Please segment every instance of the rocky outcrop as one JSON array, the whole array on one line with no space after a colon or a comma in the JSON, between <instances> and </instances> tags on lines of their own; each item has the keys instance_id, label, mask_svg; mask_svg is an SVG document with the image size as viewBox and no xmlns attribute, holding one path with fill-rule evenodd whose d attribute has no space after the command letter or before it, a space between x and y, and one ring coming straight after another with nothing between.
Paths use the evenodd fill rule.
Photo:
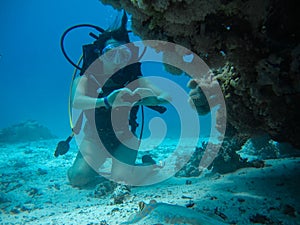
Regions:
<instances>
[{"instance_id":1,"label":"rocky outcrop","mask_svg":"<svg viewBox=\"0 0 300 225\"><path fill-rule=\"evenodd\" d=\"M214 173L224 174L233 172L241 168L250 167L255 167L255 168L264 166L264 162L261 160L257 160L255 159L251 161L246 158L242 158L237 152L241 149L243 144L246 141L238 137L234 138L232 137L230 138L226 138L223 142L218 153L210 165L208 165L207 169ZM207 142L203 142L202 146L196 147L196 148L192 156L182 169L181 169L174 175L177 177L195 177L200 176L205 168L199 167L201 165L201 161L207 148ZM212 145L210 147L214 148L214 147L218 148L220 146Z\"/></svg>"},{"instance_id":2,"label":"rocky outcrop","mask_svg":"<svg viewBox=\"0 0 300 225\"><path fill-rule=\"evenodd\" d=\"M266 132L275 140L283 142L288 142L295 146L300 148L300 119L298 115L300 108L298 101L300 97L300 69L299 65L300 51L300 32L298 25L300 14L298 13L297 0L286 1L280 0L173 0L152 1L148 0L125 0L121 1L107 0L101 0L106 4L110 4L117 8L123 8L132 15L132 26L134 31L144 39L155 39L168 41L185 46L200 56L212 69L215 79L219 81L226 101L228 123L234 127L237 132L250 137L253 133ZM181 71L174 71L177 75Z\"/></svg>"},{"instance_id":3,"label":"rocky outcrop","mask_svg":"<svg viewBox=\"0 0 300 225\"><path fill-rule=\"evenodd\" d=\"M4 128L0 130L0 143L18 143L22 142L35 141L51 139L56 138L51 132L48 128L40 124L36 121L32 120L29 120L24 122L10 126L11 127Z\"/></svg>"}]
</instances>

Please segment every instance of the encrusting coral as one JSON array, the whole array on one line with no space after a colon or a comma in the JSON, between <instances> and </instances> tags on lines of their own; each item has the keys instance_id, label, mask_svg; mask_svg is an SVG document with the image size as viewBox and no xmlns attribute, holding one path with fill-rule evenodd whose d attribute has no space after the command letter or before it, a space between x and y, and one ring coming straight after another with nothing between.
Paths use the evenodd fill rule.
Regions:
<instances>
[{"instance_id":1,"label":"encrusting coral","mask_svg":"<svg viewBox=\"0 0 300 225\"><path fill-rule=\"evenodd\" d=\"M110 4L116 8L123 8L132 15L132 30L144 39L163 40L179 44L191 50L200 56L209 66L213 70L214 78L220 83L226 102L228 123L234 127L238 133L246 134L250 137L254 133L262 131L268 133L272 139L283 142L288 142L296 147L300 147L300 119L298 115L300 108L298 101L300 97L300 69L299 65L300 53L300 32L298 25L300 15L297 10L297 0L286 1L282 0L211 0L165 0L161 1L139 0L124 0L120 1L110 0L101 0L106 4ZM204 114L203 107L199 107L199 113ZM195 87L191 94L195 96ZM180 74L179 70L174 70L175 73ZM201 99L201 89L198 94ZM172 67L167 68L172 72Z\"/></svg>"}]
</instances>

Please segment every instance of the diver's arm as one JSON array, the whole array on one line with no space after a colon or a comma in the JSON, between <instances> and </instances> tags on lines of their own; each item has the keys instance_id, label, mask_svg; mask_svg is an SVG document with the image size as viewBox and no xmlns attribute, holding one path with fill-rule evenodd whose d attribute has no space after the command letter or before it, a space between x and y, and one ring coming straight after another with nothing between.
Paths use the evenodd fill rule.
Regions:
<instances>
[{"instance_id":1,"label":"diver's arm","mask_svg":"<svg viewBox=\"0 0 300 225\"><path fill-rule=\"evenodd\" d=\"M82 110L93 109L99 107L105 107L104 99L102 98L95 98L91 97L86 94L87 93L88 79L86 76L82 76L74 80L73 86L72 89L72 106L77 109L84 109Z\"/></svg>"},{"instance_id":2,"label":"diver's arm","mask_svg":"<svg viewBox=\"0 0 300 225\"><path fill-rule=\"evenodd\" d=\"M77 78L74 82L74 84L72 90L72 97L73 95L72 103L73 107L77 109L84 109L82 110L92 109L100 107L108 107L105 103L104 98L91 97L87 95L88 79L86 76L81 76L83 77ZM110 106L114 107L121 106L131 106L131 102L126 102L121 98L117 98L117 95L120 94L122 95L127 94L131 95L133 93L127 88L121 88L123 89L118 89L114 91L109 95L107 97L107 102Z\"/></svg>"},{"instance_id":3,"label":"diver's arm","mask_svg":"<svg viewBox=\"0 0 300 225\"><path fill-rule=\"evenodd\" d=\"M139 94L142 99L135 104L139 105L144 105L153 106L161 104L169 103L172 100L170 94L162 90L152 83L149 79L145 78L142 78L138 79L139 84L139 88L138 88L133 92Z\"/></svg>"}]
</instances>

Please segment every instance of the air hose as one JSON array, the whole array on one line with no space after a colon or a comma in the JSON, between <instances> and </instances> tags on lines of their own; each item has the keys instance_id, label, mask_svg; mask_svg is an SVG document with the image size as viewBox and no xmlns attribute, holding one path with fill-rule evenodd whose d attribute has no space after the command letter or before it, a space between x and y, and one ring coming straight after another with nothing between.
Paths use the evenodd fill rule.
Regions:
<instances>
[{"instance_id":1,"label":"air hose","mask_svg":"<svg viewBox=\"0 0 300 225\"><path fill-rule=\"evenodd\" d=\"M82 68L77 65L79 64L75 64L70 58L67 54L64 47L64 40L67 34L72 30L82 27L89 27L93 28L102 33L105 32L103 31L105 30L100 27L94 25L88 24L81 24L70 27L66 30L65 31L61 37L60 44L62 51L66 59L76 68L80 70L82 70ZM97 36L91 33L90 34L91 36L95 38L97 38Z\"/></svg>"}]
</instances>

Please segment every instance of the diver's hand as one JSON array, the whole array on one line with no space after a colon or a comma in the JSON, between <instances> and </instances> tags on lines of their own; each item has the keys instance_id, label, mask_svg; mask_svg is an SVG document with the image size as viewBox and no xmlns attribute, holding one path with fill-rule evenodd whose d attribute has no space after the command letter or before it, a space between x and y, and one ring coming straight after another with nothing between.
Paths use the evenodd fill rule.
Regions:
<instances>
[{"instance_id":1,"label":"diver's hand","mask_svg":"<svg viewBox=\"0 0 300 225\"><path fill-rule=\"evenodd\" d=\"M132 106L131 96L133 96L133 92L130 89L126 88L122 88L120 89L114 90L112 93L107 96L108 103L113 107L126 106Z\"/></svg>"},{"instance_id":2,"label":"diver's hand","mask_svg":"<svg viewBox=\"0 0 300 225\"><path fill-rule=\"evenodd\" d=\"M157 97L155 93L149 88L138 88L134 90L133 93L133 94L138 96L142 99L148 97Z\"/></svg>"},{"instance_id":3,"label":"diver's hand","mask_svg":"<svg viewBox=\"0 0 300 225\"><path fill-rule=\"evenodd\" d=\"M216 95L218 92L219 85L217 81L210 77L206 78L198 79L192 79L188 82L187 87L188 87L192 90L189 93L189 100L188 100L192 108L196 109L199 115L205 115L209 113L212 107L214 107L219 103L218 99Z\"/></svg>"},{"instance_id":4,"label":"diver's hand","mask_svg":"<svg viewBox=\"0 0 300 225\"><path fill-rule=\"evenodd\" d=\"M168 94L162 95L164 94L160 95L155 94L153 90L149 88L138 88L133 92L134 94L134 96L138 96L137 101L136 99L135 105L141 105L154 106L171 102L172 98Z\"/></svg>"},{"instance_id":5,"label":"diver's hand","mask_svg":"<svg viewBox=\"0 0 300 225\"><path fill-rule=\"evenodd\" d=\"M159 104L158 96L149 88L138 88L133 92L133 96L135 100L135 105L143 105L154 106Z\"/></svg>"},{"instance_id":6,"label":"diver's hand","mask_svg":"<svg viewBox=\"0 0 300 225\"><path fill-rule=\"evenodd\" d=\"M161 104L167 103L171 100L170 97L158 96L149 88L137 88L136 90L132 91L130 89L126 88L121 88L123 89L118 89L112 92L107 98L108 102L112 107L127 106L140 105L155 106Z\"/></svg>"}]
</instances>

